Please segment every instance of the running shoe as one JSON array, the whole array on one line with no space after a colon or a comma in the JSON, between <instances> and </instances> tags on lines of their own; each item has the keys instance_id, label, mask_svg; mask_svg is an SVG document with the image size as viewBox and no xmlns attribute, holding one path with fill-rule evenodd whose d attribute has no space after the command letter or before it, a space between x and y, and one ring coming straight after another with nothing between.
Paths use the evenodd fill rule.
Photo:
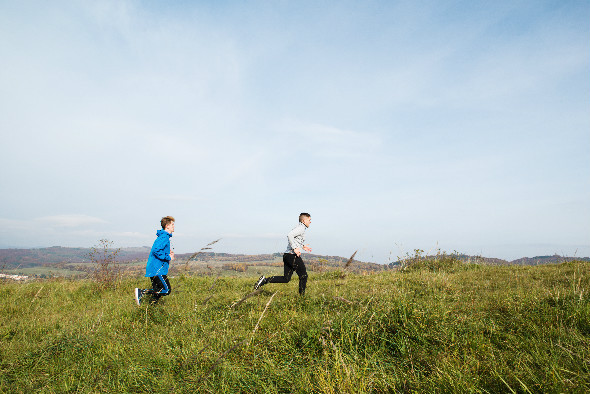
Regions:
<instances>
[{"instance_id":1,"label":"running shoe","mask_svg":"<svg viewBox=\"0 0 590 394\"><path fill-rule=\"evenodd\" d=\"M267 279L262 275L255 284L254 289L255 290L259 289L260 287L267 283Z\"/></svg>"},{"instance_id":2,"label":"running shoe","mask_svg":"<svg viewBox=\"0 0 590 394\"><path fill-rule=\"evenodd\" d=\"M135 300L138 306L140 305L141 299L143 296L144 290L137 288L136 287L134 292L135 296Z\"/></svg>"}]
</instances>

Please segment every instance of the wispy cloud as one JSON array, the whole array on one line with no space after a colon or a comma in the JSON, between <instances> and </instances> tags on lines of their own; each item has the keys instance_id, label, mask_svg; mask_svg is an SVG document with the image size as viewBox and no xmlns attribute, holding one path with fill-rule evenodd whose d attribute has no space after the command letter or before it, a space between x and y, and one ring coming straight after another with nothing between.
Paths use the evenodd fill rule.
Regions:
<instances>
[{"instance_id":1,"label":"wispy cloud","mask_svg":"<svg viewBox=\"0 0 590 394\"><path fill-rule=\"evenodd\" d=\"M225 239L252 239L250 240L257 239L282 239L286 237L286 234L272 233L251 234L237 233L227 233L222 236Z\"/></svg>"},{"instance_id":2,"label":"wispy cloud","mask_svg":"<svg viewBox=\"0 0 590 394\"><path fill-rule=\"evenodd\" d=\"M173 194L158 194L160 195L156 195L152 196L152 199L158 200L175 201L179 202L184 201L196 201L200 199L199 197L191 195Z\"/></svg>"},{"instance_id":3,"label":"wispy cloud","mask_svg":"<svg viewBox=\"0 0 590 394\"><path fill-rule=\"evenodd\" d=\"M78 227L99 224L107 223L106 221L100 218L90 216L81 214L66 214L64 215L60 215L40 217L35 219L35 221L43 223L50 226L61 227Z\"/></svg>"},{"instance_id":4,"label":"wispy cloud","mask_svg":"<svg viewBox=\"0 0 590 394\"><path fill-rule=\"evenodd\" d=\"M382 143L381 138L377 133L353 131L328 125L298 121L285 121L282 125L278 126L283 135L283 140L286 144L291 141L300 146L304 152L307 148L314 154L318 156L338 158L356 158L376 154Z\"/></svg>"}]
</instances>

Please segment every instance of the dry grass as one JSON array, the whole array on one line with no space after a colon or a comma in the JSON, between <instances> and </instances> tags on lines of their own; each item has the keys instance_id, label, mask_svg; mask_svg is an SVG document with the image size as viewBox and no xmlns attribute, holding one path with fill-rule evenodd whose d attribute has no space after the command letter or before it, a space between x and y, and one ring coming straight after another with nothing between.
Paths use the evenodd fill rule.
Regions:
<instances>
[{"instance_id":1,"label":"dry grass","mask_svg":"<svg viewBox=\"0 0 590 394\"><path fill-rule=\"evenodd\" d=\"M354 258L358 251L355 251L344 265L344 269L348 269L351 263L353 262Z\"/></svg>"},{"instance_id":2,"label":"dry grass","mask_svg":"<svg viewBox=\"0 0 590 394\"><path fill-rule=\"evenodd\" d=\"M189 262L197 257L198 255L203 253L208 250L211 250L212 248L211 246L215 244L221 240L221 238L220 238L209 243L198 251L189 256L186 261L184 267L185 271L187 271Z\"/></svg>"},{"instance_id":3,"label":"dry grass","mask_svg":"<svg viewBox=\"0 0 590 394\"><path fill-rule=\"evenodd\" d=\"M249 298L260 294L265 290L261 288L259 289L254 291L247 294L243 297L240 299L233 302L230 306L230 308L236 308Z\"/></svg>"},{"instance_id":4,"label":"dry grass","mask_svg":"<svg viewBox=\"0 0 590 394\"><path fill-rule=\"evenodd\" d=\"M258 329L259 325L262 320L262 319L274 297L278 292L274 292L276 293L273 293L266 305L263 311L260 316L259 320L258 320L254 329L251 337L250 342L250 344L252 340L254 336L254 335Z\"/></svg>"}]
</instances>

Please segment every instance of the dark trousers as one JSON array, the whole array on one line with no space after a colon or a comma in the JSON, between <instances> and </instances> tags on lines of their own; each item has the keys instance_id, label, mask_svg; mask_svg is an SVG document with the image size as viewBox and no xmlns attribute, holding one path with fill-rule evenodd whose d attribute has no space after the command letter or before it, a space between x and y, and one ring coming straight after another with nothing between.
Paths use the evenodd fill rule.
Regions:
<instances>
[{"instance_id":1,"label":"dark trousers","mask_svg":"<svg viewBox=\"0 0 590 394\"><path fill-rule=\"evenodd\" d=\"M306 287L307 279L308 275L307 274L305 265L301 257L294 254L288 253L283 254L284 272L284 276L273 276L269 278L267 283L288 283L291 279L291 277L294 271L296 272L299 278L299 294L304 295Z\"/></svg>"},{"instance_id":2,"label":"dark trousers","mask_svg":"<svg viewBox=\"0 0 590 394\"><path fill-rule=\"evenodd\" d=\"M166 275L158 275L156 276L150 277L152 284L152 289L147 289L145 294L151 294L154 300L155 301L159 300L160 297L169 295L171 291L170 283Z\"/></svg>"}]
</instances>

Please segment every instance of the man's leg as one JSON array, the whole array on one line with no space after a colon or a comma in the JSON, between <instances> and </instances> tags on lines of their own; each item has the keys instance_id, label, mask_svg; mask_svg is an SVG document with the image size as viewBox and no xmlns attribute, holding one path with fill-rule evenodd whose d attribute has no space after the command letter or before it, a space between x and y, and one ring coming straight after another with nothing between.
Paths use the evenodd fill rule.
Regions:
<instances>
[{"instance_id":1,"label":"man's leg","mask_svg":"<svg viewBox=\"0 0 590 394\"><path fill-rule=\"evenodd\" d=\"M295 260L295 269L297 274L299 278L299 292L300 296L305 294L307 280L308 276L306 270L305 264L300 256L296 256L298 257Z\"/></svg>"},{"instance_id":2,"label":"man's leg","mask_svg":"<svg viewBox=\"0 0 590 394\"><path fill-rule=\"evenodd\" d=\"M295 255L290 253L284 253L283 256L283 276L272 276L269 278L265 278L263 274L254 284L254 290L257 290L263 286L268 283L287 283L291 280L291 276L296 268L293 268L293 264L295 260Z\"/></svg>"},{"instance_id":3,"label":"man's leg","mask_svg":"<svg viewBox=\"0 0 590 394\"><path fill-rule=\"evenodd\" d=\"M291 279L291 277L294 271L294 263L296 255L294 254L286 253L283 255L284 271L284 276L274 276L267 279L266 283L288 283Z\"/></svg>"}]
</instances>

